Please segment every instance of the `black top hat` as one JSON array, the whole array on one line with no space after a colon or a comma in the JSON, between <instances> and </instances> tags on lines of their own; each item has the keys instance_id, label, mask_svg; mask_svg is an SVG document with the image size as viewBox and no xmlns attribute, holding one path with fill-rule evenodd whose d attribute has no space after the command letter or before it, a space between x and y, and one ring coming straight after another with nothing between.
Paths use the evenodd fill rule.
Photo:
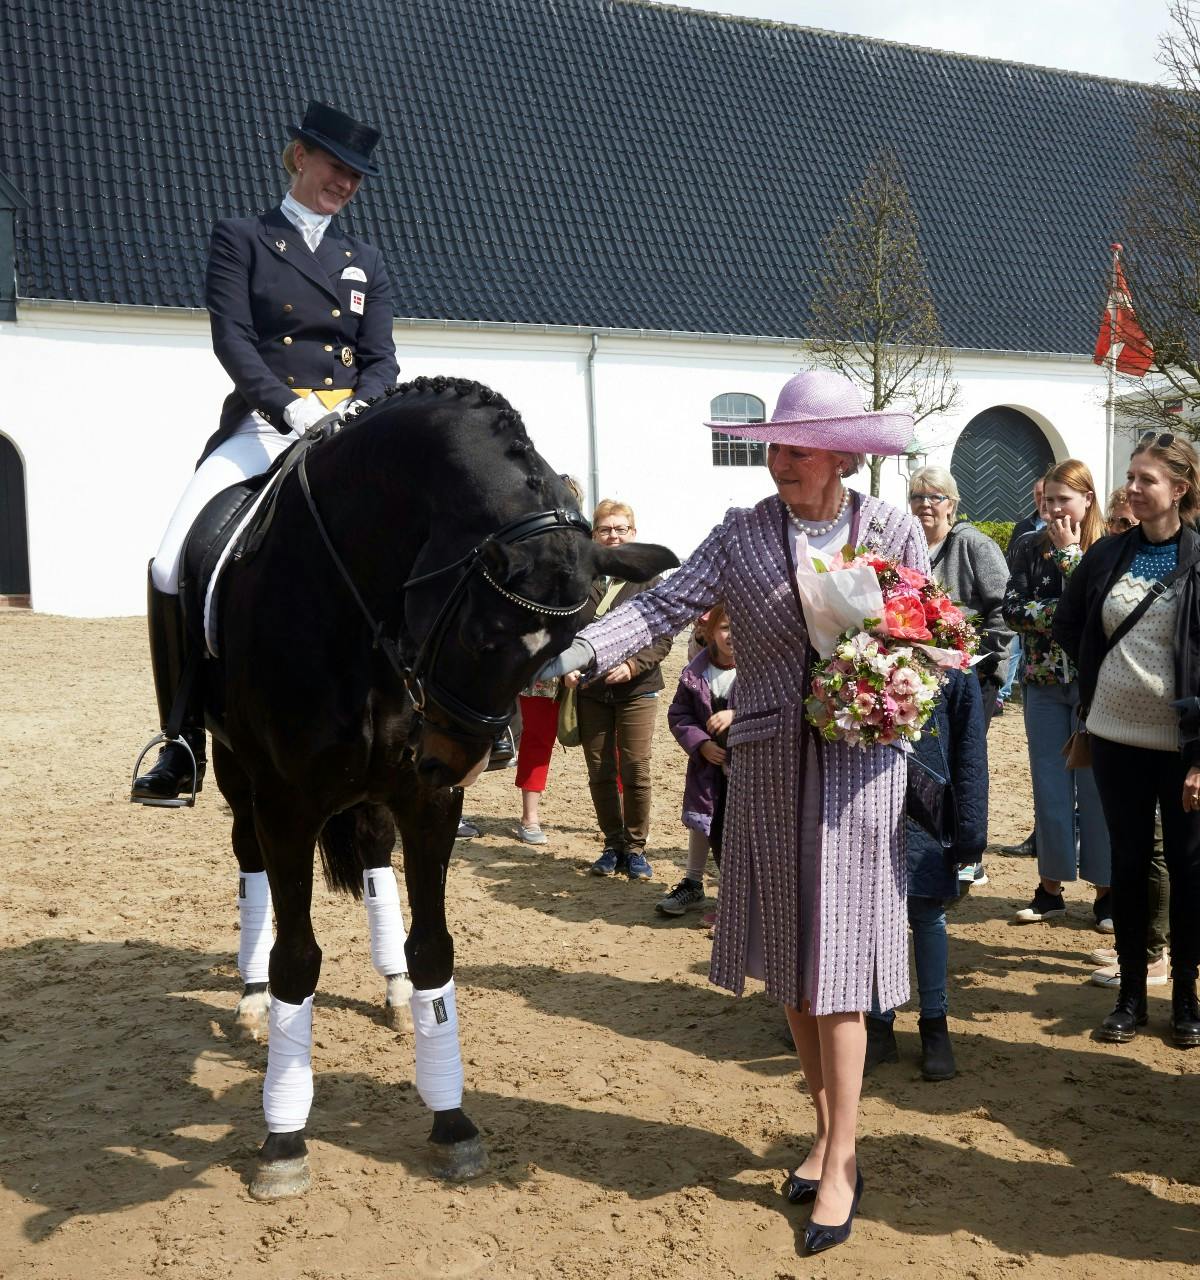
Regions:
<instances>
[{"instance_id":1,"label":"black top hat","mask_svg":"<svg viewBox=\"0 0 1200 1280\"><path fill-rule=\"evenodd\" d=\"M302 125L292 128L292 136L327 151L360 174L366 176L376 176L382 171L371 163L370 155L380 138L380 132L356 121L337 109L317 101L309 101Z\"/></svg>"}]
</instances>

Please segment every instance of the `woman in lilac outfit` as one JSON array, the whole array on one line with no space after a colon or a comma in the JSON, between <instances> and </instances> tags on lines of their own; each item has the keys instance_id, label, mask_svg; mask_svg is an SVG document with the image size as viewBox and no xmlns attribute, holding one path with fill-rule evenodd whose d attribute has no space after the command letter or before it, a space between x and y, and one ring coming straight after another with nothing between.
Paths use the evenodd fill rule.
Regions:
<instances>
[{"instance_id":1,"label":"woman in lilac outfit","mask_svg":"<svg viewBox=\"0 0 1200 1280\"><path fill-rule=\"evenodd\" d=\"M906 765L895 749L823 742L806 722L803 709L814 659L796 581L796 559L804 533L813 558L829 558L848 543L867 546L928 574L925 534L912 516L843 486L869 454L899 454L911 437L912 419L906 413L864 412L854 383L828 371L798 374L784 386L770 422L740 426L709 424L713 429L768 443L768 468L778 491L750 509L732 509L676 573L586 629L546 672L610 668L657 637L673 634L720 599L728 609L738 661L738 712L729 734L731 768L723 842L721 900L710 972L712 982L740 994L747 975L764 980L768 996L784 1004L816 1114L816 1140L783 1187L792 1203L814 1201L804 1246L818 1252L847 1238L863 1185L854 1151L865 1048L864 1018L876 989L883 1008L908 1000L904 808Z\"/></svg>"}]
</instances>

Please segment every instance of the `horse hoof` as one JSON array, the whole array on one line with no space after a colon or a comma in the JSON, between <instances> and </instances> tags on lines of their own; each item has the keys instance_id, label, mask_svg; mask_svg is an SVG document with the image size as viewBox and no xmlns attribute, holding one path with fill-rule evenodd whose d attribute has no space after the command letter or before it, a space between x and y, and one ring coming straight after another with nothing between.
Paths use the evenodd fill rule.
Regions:
<instances>
[{"instance_id":1,"label":"horse hoof","mask_svg":"<svg viewBox=\"0 0 1200 1280\"><path fill-rule=\"evenodd\" d=\"M245 995L240 999L235 1012L233 1026L235 1037L240 1040L264 1041L268 1039L270 997L266 991Z\"/></svg>"},{"instance_id":2,"label":"horse hoof","mask_svg":"<svg viewBox=\"0 0 1200 1280\"><path fill-rule=\"evenodd\" d=\"M250 1185L250 1195L258 1201L272 1201L306 1194L312 1184L308 1155L295 1158L261 1163L257 1173Z\"/></svg>"},{"instance_id":3,"label":"horse hoof","mask_svg":"<svg viewBox=\"0 0 1200 1280\"><path fill-rule=\"evenodd\" d=\"M441 1179L451 1181L465 1181L477 1177L486 1171L489 1161L481 1136L477 1135L455 1143L436 1143L431 1141L427 1144L430 1155L430 1163L433 1174Z\"/></svg>"},{"instance_id":4,"label":"horse hoof","mask_svg":"<svg viewBox=\"0 0 1200 1280\"><path fill-rule=\"evenodd\" d=\"M405 1034L411 1034L414 1029L411 1006L413 988L411 982L406 974L387 977L387 992L384 1013L384 1022L390 1029Z\"/></svg>"}]
</instances>

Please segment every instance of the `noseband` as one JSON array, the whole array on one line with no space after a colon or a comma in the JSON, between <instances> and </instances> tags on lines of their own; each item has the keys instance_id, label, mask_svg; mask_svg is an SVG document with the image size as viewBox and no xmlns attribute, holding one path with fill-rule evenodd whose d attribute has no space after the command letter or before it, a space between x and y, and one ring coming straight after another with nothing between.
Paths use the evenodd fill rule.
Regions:
<instances>
[{"instance_id":1,"label":"noseband","mask_svg":"<svg viewBox=\"0 0 1200 1280\"><path fill-rule=\"evenodd\" d=\"M404 664L397 643L383 633L382 624L374 619L330 538L313 500L307 475L305 453L297 468L300 486L313 519L332 560L370 628L374 646L380 649L405 687L417 715L423 718L428 707L434 708L450 721L449 725L434 722L438 732L452 738L473 743L493 738L507 727L512 714L492 715L471 708L435 681L433 674L449 624L463 601L471 579L477 573L498 595L524 609L546 617L574 617L586 607L589 598L572 607L549 606L515 594L496 582L482 563L481 555L489 544L513 545L559 529L573 529L590 537L591 525L580 513L560 509L543 511L519 517L486 536L457 561L405 581L401 593L458 570L459 574L442 604L411 666Z\"/></svg>"}]
</instances>

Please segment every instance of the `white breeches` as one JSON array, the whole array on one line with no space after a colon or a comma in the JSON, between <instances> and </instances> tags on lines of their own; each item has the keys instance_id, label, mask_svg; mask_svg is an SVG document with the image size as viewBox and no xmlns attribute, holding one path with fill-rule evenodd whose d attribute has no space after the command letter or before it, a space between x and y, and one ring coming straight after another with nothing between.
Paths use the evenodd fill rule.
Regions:
<instances>
[{"instance_id":1,"label":"white breeches","mask_svg":"<svg viewBox=\"0 0 1200 1280\"><path fill-rule=\"evenodd\" d=\"M199 513L211 498L225 488L267 471L275 459L300 438L294 433L282 434L256 416L250 414L234 434L209 455L192 476L170 520L152 564L152 580L156 590L177 595L181 553L186 536Z\"/></svg>"}]
</instances>

